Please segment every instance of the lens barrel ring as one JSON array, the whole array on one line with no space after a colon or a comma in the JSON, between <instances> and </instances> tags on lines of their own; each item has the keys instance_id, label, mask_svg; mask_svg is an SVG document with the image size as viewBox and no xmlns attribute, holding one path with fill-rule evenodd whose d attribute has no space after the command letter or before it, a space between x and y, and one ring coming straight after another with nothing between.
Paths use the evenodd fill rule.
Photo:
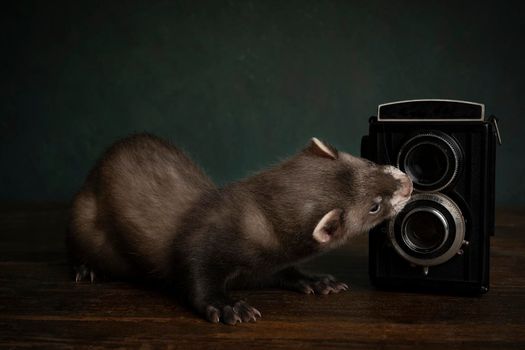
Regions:
<instances>
[{"instance_id":1,"label":"lens barrel ring","mask_svg":"<svg viewBox=\"0 0 525 350\"><path fill-rule=\"evenodd\" d=\"M463 153L458 143L451 136L439 131L425 131L418 133L403 144L399 150L397 160L397 167L410 176L414 184L414 190L421 192L438 192L451 186L457 178L463 167ZM438 179L430 183L425 183L419 179L414 174L410 160L411 155L415 153L421 146L433 147L442 153L437 156L444 156L446 161L446 166L444 171ZM427 154L427 158L432 156L432 154Z\"/></svg>"},{"instance_id":2,"label":"lens barrel ring","mask_svg":"<svg viewBox=\"0 0 525 350\"><path fill-rule=\"evenodd\" d=\"M441 264L451 259L460 249L464 241L466 228L465 220L458 205L447 196L441 193L418 193L412 196L412 197L403 210L394 218L389 222L388 233L389 240L397 253L406 260L416 265L425 266L432 266ZM439 221L446 217L447 225L447 232L443 236L443 242L436 248L430 251L426 252L422 249L416 249L406 244L406 240L402 236L407 233L401 231L407 227L400 224L408 219L406 217L422 211L413 208L432 208L427 212L439 212Z\"/></svg>"}]
</instances>

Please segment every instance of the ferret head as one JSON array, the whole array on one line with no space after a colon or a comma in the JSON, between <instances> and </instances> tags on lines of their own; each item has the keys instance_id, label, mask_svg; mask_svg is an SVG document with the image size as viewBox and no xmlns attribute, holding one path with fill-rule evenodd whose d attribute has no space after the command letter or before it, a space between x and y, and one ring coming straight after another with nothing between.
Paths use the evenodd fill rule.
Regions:
<instances>
[{"instance_id":1,"label":"ferret head","mask_svg":"<svg viewBox=\"0 0 525 350\"><path fill-rule=\"evenodd\" d=\"M413 187L412 182L409 177L398 169L392 166L379 165L367 160L337 150L331 146L313 137L308 147L303 152L302 156L306 159L312 173L319 183L313 191L320 200L321 219L316 224L312 234L314 239L320 244L327 247L337 246L345 242L348 238L367 231L381 222L398 214L410 198Z\"/></svg>"}]
</instances>

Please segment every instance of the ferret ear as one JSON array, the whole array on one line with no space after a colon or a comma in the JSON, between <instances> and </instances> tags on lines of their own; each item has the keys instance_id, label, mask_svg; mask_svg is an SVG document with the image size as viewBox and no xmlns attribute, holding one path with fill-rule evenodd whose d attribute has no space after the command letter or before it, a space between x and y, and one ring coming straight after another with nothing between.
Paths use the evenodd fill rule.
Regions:
<instances>
[{"instance_id":1,"label":"ferret ear","mask_svg":"<svg viewBox=\"0 0 525 350\"><path fill-rule=\"evenodd\" d=\"M311 140L309 145L306 150L307 151L318 156L319 156L332 159L337 159L338 157L338 152L335 148L328 144L322 141L315 137L314 136Z\"/></svg>"},{"instance_id":2,"label":"ferret ear","mask_svg":"<svg viewBox=\"0 0 525 350\"><path fill-rule=\"evenodd\" d=\"M313 238L320 243L325 243L329 242L338 231L342 229L342 217L343 209L334 209L329 212L323 216L323 217L316 226L313 233Z\"/></svg>"}]
</instances>

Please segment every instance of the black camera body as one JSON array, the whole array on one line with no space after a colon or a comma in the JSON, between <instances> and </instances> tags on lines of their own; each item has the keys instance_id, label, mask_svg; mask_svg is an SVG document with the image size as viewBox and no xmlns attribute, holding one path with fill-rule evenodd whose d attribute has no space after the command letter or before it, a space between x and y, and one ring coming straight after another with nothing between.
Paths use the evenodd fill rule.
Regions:
<instances>
[{"instance_id":1,"label":"black camera body","mask_svg":"<svg viewBox=\"0 0 525 350\"><path fill-rule=\"evenodd\" d=\"M413 181L414 193L404 209L392 219L371 230L369 236L369 273L373 285L383 288L441 292L459 294L482 294L489 290L489 257L490 237L494 232L495 176L495 164L496 142L500 139L495 116L485 120L483 104L449 100L410 100L379 105L377 117L371 117L369 121L369 134L362 139L361 152L363 157L380 164L394 165L406 173Z\"/></svg>"}]
</instances>

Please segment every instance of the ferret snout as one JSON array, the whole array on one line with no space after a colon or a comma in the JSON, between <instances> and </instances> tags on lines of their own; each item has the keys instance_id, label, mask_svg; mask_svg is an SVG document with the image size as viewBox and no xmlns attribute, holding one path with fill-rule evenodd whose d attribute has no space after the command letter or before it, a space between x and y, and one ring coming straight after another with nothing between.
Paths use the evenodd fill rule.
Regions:
<instances>
[{"instance_id":1,"label":"ferret snout","mask_svg":"<svg viewBox=\"0 0 525 350\"><path fill-rule=\"evenodd\" d=\"M392 166L387 166L384 171L392 176L399 181L401 186L395 191L391 200L391 204L394 213L398 213L405 205L409 200L413 190L413 184L410 177L397 168Z\"/></svg>"},{"instance_id":2,"label":"ferret snout","mask_svg":"<svg viewBox=\"0 0 525 350\"><path fill-rule=\"evenodd\" d=\"M401 188L395 193L403 197L409 197L412 193L413 189L413 185L412 181L409 176L397 168L393 166L386 166L384 172L390 174L396 179L400 181L401 185Z\"/></svg>"}]
</instances>

